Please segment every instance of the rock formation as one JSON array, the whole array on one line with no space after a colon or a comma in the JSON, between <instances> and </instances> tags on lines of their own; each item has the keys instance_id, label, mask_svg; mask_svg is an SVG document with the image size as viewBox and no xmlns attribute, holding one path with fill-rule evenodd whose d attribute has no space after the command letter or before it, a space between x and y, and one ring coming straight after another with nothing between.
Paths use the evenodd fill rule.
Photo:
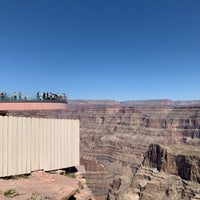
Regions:
<instances>
[{"instance_id":1,"label":"rock formation","mask_svg":"<svg viewBox=\"0 0 200 200\"><path fill-rule=\"evenodd\" d=\"M115 103L114 105L92 105L83 106L81 105L69 107L67 115L74 118L79 118L81 123L81 163L86 166L87 174L87 183L96 195L107 192L107 188L113 188L109 185L115 185L116 180L121 180L121 186L117 194L116 186L109 194L110 198L114 196L118 196L117 199L125 192L123 189L129 187L137 170L143 161L143 156L151 143L164 145L181 144L191 144L197 147L200 143L200 107L194 106L191 107L187 106L180 106L176 107L163 105L151 107L147 106L132 107L121 104L120 105ZM172 172L165 171L167 174Z\"/></svg>"},{"instance_id":2,"label":"rock formation","mask_svg":"<svg viewBox=\"0 0 200 200\"><path fill-rule=\"evenodd\" d=\"M147 181L149 174L152 174L151 183L155 187L156 183L162 188L169 186L174 180L178 181L175 187L168 187L169 191L163 190L166 195L177 196L176 198L186 195L176 191L186 188L187 193L193 192L197 193L195 187L192 189L194 182L199 188L198 163L194 164L197 168L187 167L183 169L180 168L181 163L185 162L185 166L192 162L197 162L197 155L192 155L187 157L176 156L176 163L169 160L174 157L173 148L168 150L167 147L173 145L180 145L180 152L182 147L181 144L191 145L195 148L199 148L200 144L200 106L199 101L183 102L175 102L168 100L160 101L125 102L105 101L69 101L67 112L56 111L51 113L42 111L34 113L31 115L42 116L68 118L75 118L80 119L80 132L81 164L85 166L87 172L86 177L87 181L87 185L91 188L95 195L107 194L109 189L109 199L143 199L138 194L144 195L143 190L150 195L150 185L148 184L149 191L132 180L139 180L141 176ZM149 153L149 160L144 156L148 149L150 144L155 144L155 148L152 147L152 157ZM25 112L17 113L13 112L8 114L29 116L29 113ZM155 149L160 147L160 158L153 154L153 151L159 151ZM135 189L137 194L135 198L126 196L128 194L132 194ZM186 173L189 168L191 171L190 175ZM141 167L144 160L145 165ZM166 147L162 149L162 145ZM143 197L147 199L150 197Z\"/></svg>"},{"instance_id":3,"label":"rock formation","mask_svg":"<svg viewBox=\"0 0 200 200\"><path fill-rule=\"evenodd\" d=\"M82 164L86 166L87 174L87 182L90 188L97 194L105 193L111 182L116 175L132 177L135 173L136 170L143 160L143 154L147 151L149 144L154 143L166 145L187 143L188 144L199 145L200 132L199 128L200 124L199 116L200 108L198 107L130 107L118 105L110 106L92 106L73 108L69 108L68 113L69 117L79 118L81 123L81 158Z\"/></svg>"},{"instance_id":4,"label":"rock formation","mask_svg":"<svg viewBox=\"0 0 200 200\"><path fill-rule=\"evenodd\" d=\"M165 147L155 144L151 144L145 156L143 163L137 170L128 188L122 189L120 185L117 191L111 183L111 188L108 194L108 198L106 199L113 200L147 200L145 199L152 200L156 199L161 200L177 200L200 199L200 186L199 181L200 159L200 149L190 145L172 145ZM114 179L113 183L117 182ZM117 181L119 182L119 178ZM119 191L123 190L123 192Z\"/></svg>"},{"instance_id":5,"label":"rock formation","mask_svg":"<svg viewBox=\"0 0 200 200\"><path fill-rule=\"evenodd\" d=\"M146 166L153 168L157 168L158 171L163 171L167 173L176 175L181 177L182 179L192 181L199 183L200 183L200 146L186 145L170 145L166 147L163 147L159 145L155 144L151 144L148 151L145 156L143 163Z\"/></svg>"},{"instance_id":6,"label":"rock formation","mask_svg":"<svg viewBox=\"0 0 200 200\"><path fill-rule=\"evenodd\" d=\"M18 200L67 200L71 199L82 200L94 200L91 190L87 186L83 174L79 173L73 174L74 176L73 178L65 175L61 175L57 173L49 173L42 171L36 171L28 175L12 177L5 179L0 179L0 199L5 200L11 198Z\"/></svg>"},{"instance_id":7,"label":"rock formation","mask_svg":"<svg viewBox=\"0 0 200 200\"><path fill-rule=\"evenodd\" d=\"M174 200L199 200L200 198L200 185L195 182L183 180L178 176L166 173L162 171L160 172L155 168L151 168L143 166L139 167L129 187L119 196L118 200ZM116 199L117 198L110 198L110 200Z\"/></svg>"}]
</instances>

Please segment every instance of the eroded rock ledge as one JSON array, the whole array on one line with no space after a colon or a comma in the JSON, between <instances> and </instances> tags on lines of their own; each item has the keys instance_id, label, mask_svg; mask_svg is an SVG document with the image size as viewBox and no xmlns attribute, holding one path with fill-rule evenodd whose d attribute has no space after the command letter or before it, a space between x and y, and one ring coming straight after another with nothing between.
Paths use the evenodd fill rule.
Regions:
<instances>
[{"instance_id":1,"label":"eroded rock ledge","mask_svg":"<svg viewBox=\"0 0 200 200\"><path fill-rule=\"evenodd\" d=\"M165 147L161 145L155 144L150 144L147 152L144 157L143 163L137 170L133 178L130 183L123 181L126 180L124 176L116 177L115 178L110 186L109 192L106 200L156 200L186 200L190 199L195 200L200 200L200 186L199 182L200 162L200 146L184 145L172 145ZM124 187L126 184L126 188Z\"/></svg>"},{"instance_id":2,"label":"eroded rock ledge","mask_svg":"<svg viewBox=\"0 0 200 200\"><path fill-rule=\"evenodd\" d=\"M163 171L167 173L173 174L181 177L182 179L187 180L194 181L198 183L200 183L200 146L184 145L171 145L166 147L156 144L150 144L149 149L146 154L144 160L143 164L148 167L155 168L159 171Z\"/></svg>"},{"instance_id":3,"label":"eroded rock ledge","mask_svg":"<svg viewBox=\"0 0 200 200\"><path fill-rule=\"evenodd\" d=\"M49 173L42 171L34 171L29 176L25 175L8 179L0 179L0 200L6 200L12 198L16 200L94 200L93 196L90 189L86 186L86 181L83 176L83 174L77 173L73 175L75 175L73 178L55 173Z\"/></svg>"},{"instance_id":4,"label":"eroded rock ledge","mask_svg":"<svg viewBox=\"0 0 200 200\"><path fill-rule=\"evenodd\" d=\"M199 200L200 198L200 184L197 183L192 181L188 181L181 179L181 177L163 172L163 171L159 172L156 168L151 168L143 166L141 166L137 171L131 184L129 188L117 200L172 200Z\"/></svg>"}]
</instances>

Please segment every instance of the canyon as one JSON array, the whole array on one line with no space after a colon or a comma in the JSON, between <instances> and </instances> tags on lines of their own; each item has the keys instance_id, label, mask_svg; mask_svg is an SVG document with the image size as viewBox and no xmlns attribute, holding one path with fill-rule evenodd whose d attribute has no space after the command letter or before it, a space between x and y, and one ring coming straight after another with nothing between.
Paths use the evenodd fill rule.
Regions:
<instances>
[{"instance_id":1,"label":"canyon","mask_svg":"<svg viewBox=\"0 0 200 200\"><path fill-rule=\"evenodd\" d=\"M16 112L9 112L8 115L35 116L42 116L76 119L80 119L80 140L81 164L85 166L87 172L85 176L88 186L96 197L102 197L102 199L113 200L155 199L155 194L157 199L200 199L200 114L200 101L195 101L175 102L170 100L142 101L129 101L125 102L109 101L87 101L76 100L68 102L67 111L60 111Z\"/></svg>"},{"instance_id":2,"label":"canyon","mask_svg":"<svg viewBox=\"0 0 200 200\"><path fill-rule=\"evenodd\" d=\"M171 193L165 198L169 198L171 194L171 199L175 199L175 192L166 192L169 188L164 186L167 185L175 179L178 183L184 180L197 184L197 187L191 186L190 190L198 197L198 190L194 188L200 188L198 175L200 166L200 160L198 156L200 152L199 146L200 144L200 107L198 107L198 102L175 102L167 100L160 100L162 101L124 102L120 103L116 102L90 102L76 102L72 103L67 112L69 117L80 119L81 125L81 163L86 167L87 173L87 185L91 188L95 195L106 194L109 187L108 199L151 199L147 194L158 194L153 191L160 185L159 180L157 186L155 185L147 192L143 191L143 195L137 193L136 198L131 192L135 185L142 172L144 177L148 175L148 170L152 171L155 169L165 177L165 182L163 187L167 194ZM149 162L145 161L145 156L150 150L151 144L167 146L175 145L179 145L180 152L177 156L176 164L181 166L184 159L187 160L182 151L188 147L193 147L192 154L193 157L197 156L194 166L193 165L194 159L188 161L193 167L193 179L187 178L187 168L179 169L183 174L173 172L173 166L176 170L178 168L172 164L171 170L163 164L159 172L156 166L161 158L157 158L154 165L149 163L153 162L153 156L149 158ZM171 148L170 152L177 152L176 148ZM184 199L182 193L176 199ZM184 189L184 184L179 184L183 191ZM185 199L189 199L188 195L185 194ZM147 171L144 167L149 168ZM172 190L178 192L174 189Z\"/></svg>"}]
</instances>

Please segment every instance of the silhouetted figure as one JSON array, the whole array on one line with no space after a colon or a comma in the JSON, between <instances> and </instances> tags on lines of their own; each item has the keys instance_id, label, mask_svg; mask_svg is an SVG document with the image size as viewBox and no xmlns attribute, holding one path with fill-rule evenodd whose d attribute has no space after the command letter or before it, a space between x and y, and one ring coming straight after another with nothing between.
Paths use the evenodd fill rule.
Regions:
<instances>
[{"instance_id":1,"label":"silhouetted figure","mask_svg":"<svg viewBox=\"0 0 200 200\"><path fill-rule=\"evenodd\" d=\"M50 92L50 100L52 100L52 92Z\"/></svg>"},{"instance_id":2,"label":"silhouetted figure","mask_svg":"<svg viewBox=\"0 0 200 200\"><path fill-rule=\"evenodd\" d=\"M47 91L46 96L47 100L49 100L49 93Z\"/></svg>"},{"instance_id":3,"label":"silhouetted figure","mask_svg":"<svg viewBox=\"0 0 200 200\"><path fill-rule=\"evenodd\" d=\"M0 92L0 97L3 101L4 97L4 93L2 92Z\"/></svg>"},{"instance_id":4,"label":"silhouetted figure","mask_svg":"<svg viewBox=\"0 0 200 200\"><path fill-rule=\"evenodd\" d=\"M14 100L17 100L17 93L15 91L13 95Z\"/></svg>"},{"instance_id":5,"label":"silhouetted figure","mask_svg":"<svg viewBox=\"0 0 200 200\"><path fill-rule=\"evenodd\" d=\"M22 93L20 91L18 95L19 96L19 100L21 100L22 96Z\"/></svg>"},{"instance_id":6,"label":"silhouetted figure","mask_svg":"<svg viewBox=\"0 0 200 200\"><path fill-rule=\"evenodd\" d=\"M63 101L66 101L66 95L67 94L63 93L62 98Z\"/></svg>"},{"instance_id":7,"label":"silhouetted figure","mask_svg":"<svg viewBox=\"0 0 200 200\"><path fill-rule=\"evenodd\" d=\"M37 95L37 100L40 100L40 94L38 90Z\"/></svg>"},{"instance_id":8,"label":"silhouetted figure","mask_svg":"<svg viewBox=\"0 0 200 200\"><path fill-rule=\"evenodd\" d=\"M43 93L43 100L47 99L46 98L46 95L44 91Z\"/></svg>"}]
</instances>

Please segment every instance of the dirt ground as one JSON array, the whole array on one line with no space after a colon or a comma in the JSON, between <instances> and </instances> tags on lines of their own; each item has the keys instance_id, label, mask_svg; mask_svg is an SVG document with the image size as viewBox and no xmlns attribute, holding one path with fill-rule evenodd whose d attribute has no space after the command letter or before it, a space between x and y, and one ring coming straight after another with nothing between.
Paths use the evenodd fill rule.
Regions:
<instances>
[{"instance_id":1,"label":"dirt ground","mask_svg":"<svg viewBox=\"0 0 200 200\"><path fill-rule=\"evenodd\" d=\"M95 196L95 200L106 200L106 195L102 195L100 196Z\"/></svg>"},{"instance_id":2,"label":"dirt ground","mask_svg":"<svg viewBox=\"0 0 200 200\"><path fill-rule=\"evenodd\" d=\"M11 196L13 200L38 200L49 199L54 200L65 199L70 196L74 194L79 190L79 186L80 182L75 178L69 178L69 177L57 174L51 174L41 171L35 171L37 172L33 172L30 176L25 176L15 179L0 179L0 200L6 200L10 199Z\"/></svg>"}]
</instances>

